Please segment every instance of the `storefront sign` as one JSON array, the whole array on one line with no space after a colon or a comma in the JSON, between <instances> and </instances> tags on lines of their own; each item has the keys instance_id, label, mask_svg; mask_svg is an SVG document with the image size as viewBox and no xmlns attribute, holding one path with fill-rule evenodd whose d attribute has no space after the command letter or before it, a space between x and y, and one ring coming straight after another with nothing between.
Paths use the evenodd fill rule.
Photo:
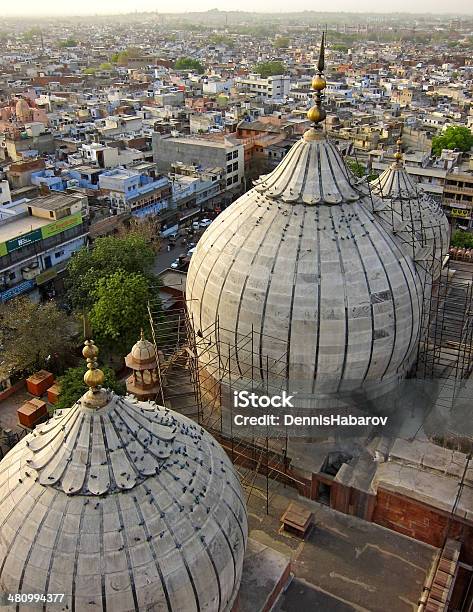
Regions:
<instances>
[{"instance_id":1,"label":"storefront sign","mask_svg":"<svg viewBox=\"0 0 473 612\"><path fill-rule=\"evenodd\" d=\"M451 216L456 217L466 218L470 218L470 212L468 209L452 208L451 211Z\"/></svg>"},{"instance_id":2,"label":"storefront sign","mask_svg":"<svg viewBox=\"0 0 473 612\"><path fill-rule=\"evenodd\" d=\"M0 303L4 303L17 296L29 291L35 287L35 280L26 280L13 287L6 290L0 293Z\"/></svg>"},{"instance_id":3,"label":"storefront sign","mask_svg":"<svg viewBox=\"0 0 473 612\"><path fill-rule=\"evenodd\" d=\"M33 243L56 235L74 227L82 223L82 215L80 211L64 218L9 240L0 244L0 256L3 256L13 251L29 245Z\"/></svg>"},{"instance_id":4,"label":"storefront sign","mask_svg":"<svg viewBox=\"0 0 473 612\"><path fill-rule=\"evenodd\" d=\"M74 227L82 223L82 215L80 211L69 216L54 222L41 228L42 238L45 239L51 237Z\"/></svg>"}]
</instances>

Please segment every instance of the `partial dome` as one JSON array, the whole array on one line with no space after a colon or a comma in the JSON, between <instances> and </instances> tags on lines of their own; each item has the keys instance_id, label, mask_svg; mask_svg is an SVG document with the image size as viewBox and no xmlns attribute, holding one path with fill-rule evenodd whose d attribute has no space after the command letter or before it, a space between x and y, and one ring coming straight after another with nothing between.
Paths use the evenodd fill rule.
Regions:
<instances>
[{"instance_id":1,"label":"partial dome","mask_svg":"<svg viewBox=\"0 0 473 612\"><path fill-rule=\"evenodd\" d=\"M431 273L434 280L440 275L443 259L448 252L449 240L449 224L440 204L435 203L429 196L415 186L401 161L401 153L399 158L378 177L370 183L372 192L383 199L383 203L376 211L382 219L393 227L401 226L397 233L405 243L407 248L412 252L412 244L414 240L418 253L423 247L426 251L424 258L427 270Z\"/></svg>"},{"instance_id":2,"label":"partial dome","mask_svg":"<svg viewBox=\"0 0 473 612\"><path fill-rule=\"evenodd\" d=\"M278 167L222 213L204 233L191 260L186 284L188 305L196 332L209 329L218 323L222 354L227 355L226 345L236 346L232 357L234 370L247 377L249 352L237 348L252 331L256 333L251 371L255 378L263 379L266 361L283 371L296 387L315 392L332 392L360 389L382 392L395 385L411 366L418 340L422 302L422 285L413 260L403 249L402 242L373 214L373 207L383 203L359 185L347 169L337 148L317 130L311 129L294 146Z\"/></svg>"},{"instance_id":3,"label":"partial dome","mask_svg":"<svg viewBox=\"0 0 473 612\"><path fill-rule=\"evenodd\" d=\"M144 338L143 331L141 337L133 346L130 353L125 359L127 366L136 369L148 369L151 367L157 367L157 359L154 345L149 341Z\"/></svg>"},{"instance_id":4,"label":"partial dome","mask_svg":"<svg viewBox=\"0 0 473 612\"><path fill-rule=\"evenodd\" d=\"M231 610L238 591L247 536L247 517L238 477L226 453L208 433L188 418L150 403L109 394L106 406L92 410L83 398L70 409L57 411L52 419L21 440L0 463L0 489L5 493L0 502L1 535L0 542L0 589L9 592L45 592L66 593L61 609L130 611L153 610ZM19 610L31 609L31 604L19 604Z\"/></svg>"},{"instance_id":5,"label":"partial dome","mask_svg":"<svg viewBox=\"0 0 473 612\"><path fill-rule=\"evenodd\" d=\"M339 204L345 202L354 202L360 200L361 194L351 183L350 174L343 162L334 144L324 138L323 134L312 128L306 132L301 140L294 145L286 156L271 174L262 177L255 185L255 191L264 194L268 199L291 203L302 203L310 205L323 204ZM319 177L325 178L322 182Z\"/></svg>"}]
</instances>

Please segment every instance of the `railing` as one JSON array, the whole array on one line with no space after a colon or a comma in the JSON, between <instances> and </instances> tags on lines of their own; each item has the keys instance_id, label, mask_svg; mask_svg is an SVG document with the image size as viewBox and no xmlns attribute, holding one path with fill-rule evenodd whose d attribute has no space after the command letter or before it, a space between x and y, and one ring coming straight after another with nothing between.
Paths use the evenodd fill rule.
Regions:
<instances>
[{"instance_id":1,"label":"railing","mask_svg":"<svg viewBox=\"0 0 473 612\"><path fill-rule=\"evenodd\" d=\"M460 187L446 183L444 187L444 191L447 192L451 192L450 191L458 193L462 193L470 195L473 195L473 187L471 188L466 188Z\"/></svg>"}]
</instances>

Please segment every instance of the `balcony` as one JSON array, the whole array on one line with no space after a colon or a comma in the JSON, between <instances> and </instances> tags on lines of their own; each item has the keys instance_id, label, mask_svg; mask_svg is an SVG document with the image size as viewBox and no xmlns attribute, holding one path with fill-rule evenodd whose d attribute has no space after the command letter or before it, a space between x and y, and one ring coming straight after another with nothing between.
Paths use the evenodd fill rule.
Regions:
<instances>
[{"instance_id":1,"label":"balcony","mask_svg":"<svg viewBox=\"0 0 473 612\"><path fill-rule=\"evenodd\" d=\"M446 183L444 187L444 191L447 192L463 194L472 195L473 197L473 187L469 188L465 187L461 187L453 185Z\"/></svg>"},{"instance_id":2,"label":"balcony","mask_svg":"<svg viewBox=\"0 0 473 612\"><path fill-rule=\"evenodd\" d=\"M459 208L471 208L473 204L473 201L465 200L458 200L454 198L443 197L443 203L448 205L451 206Z\"/></svg>"}]
</instances>

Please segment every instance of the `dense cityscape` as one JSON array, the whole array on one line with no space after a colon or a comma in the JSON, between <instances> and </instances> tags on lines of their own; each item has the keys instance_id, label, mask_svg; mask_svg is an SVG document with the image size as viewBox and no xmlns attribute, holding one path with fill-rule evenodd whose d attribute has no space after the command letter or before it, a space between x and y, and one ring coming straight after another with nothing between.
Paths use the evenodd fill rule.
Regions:
<instances>
[{"instance_id":1,"label":"dense cityscape","mask_svg":"<svg viewBox=\"0 0 473 612\"><path fill-rule=\"evenodd\" d=\"M470 381L473 370L473 16L330 13L253 13L213 10L205 12L5 18L0 25L0 592L6 609L213 612L320 611L329 612L467 612L473 610L473 428ZM294 424L306 414L369 414L389 428L364 424L358 431L284 429L274 414L264 422L269 406L286 406ZM233 390L284 400L249 406L233 402Z\"/></svg>"}]
</instances>

